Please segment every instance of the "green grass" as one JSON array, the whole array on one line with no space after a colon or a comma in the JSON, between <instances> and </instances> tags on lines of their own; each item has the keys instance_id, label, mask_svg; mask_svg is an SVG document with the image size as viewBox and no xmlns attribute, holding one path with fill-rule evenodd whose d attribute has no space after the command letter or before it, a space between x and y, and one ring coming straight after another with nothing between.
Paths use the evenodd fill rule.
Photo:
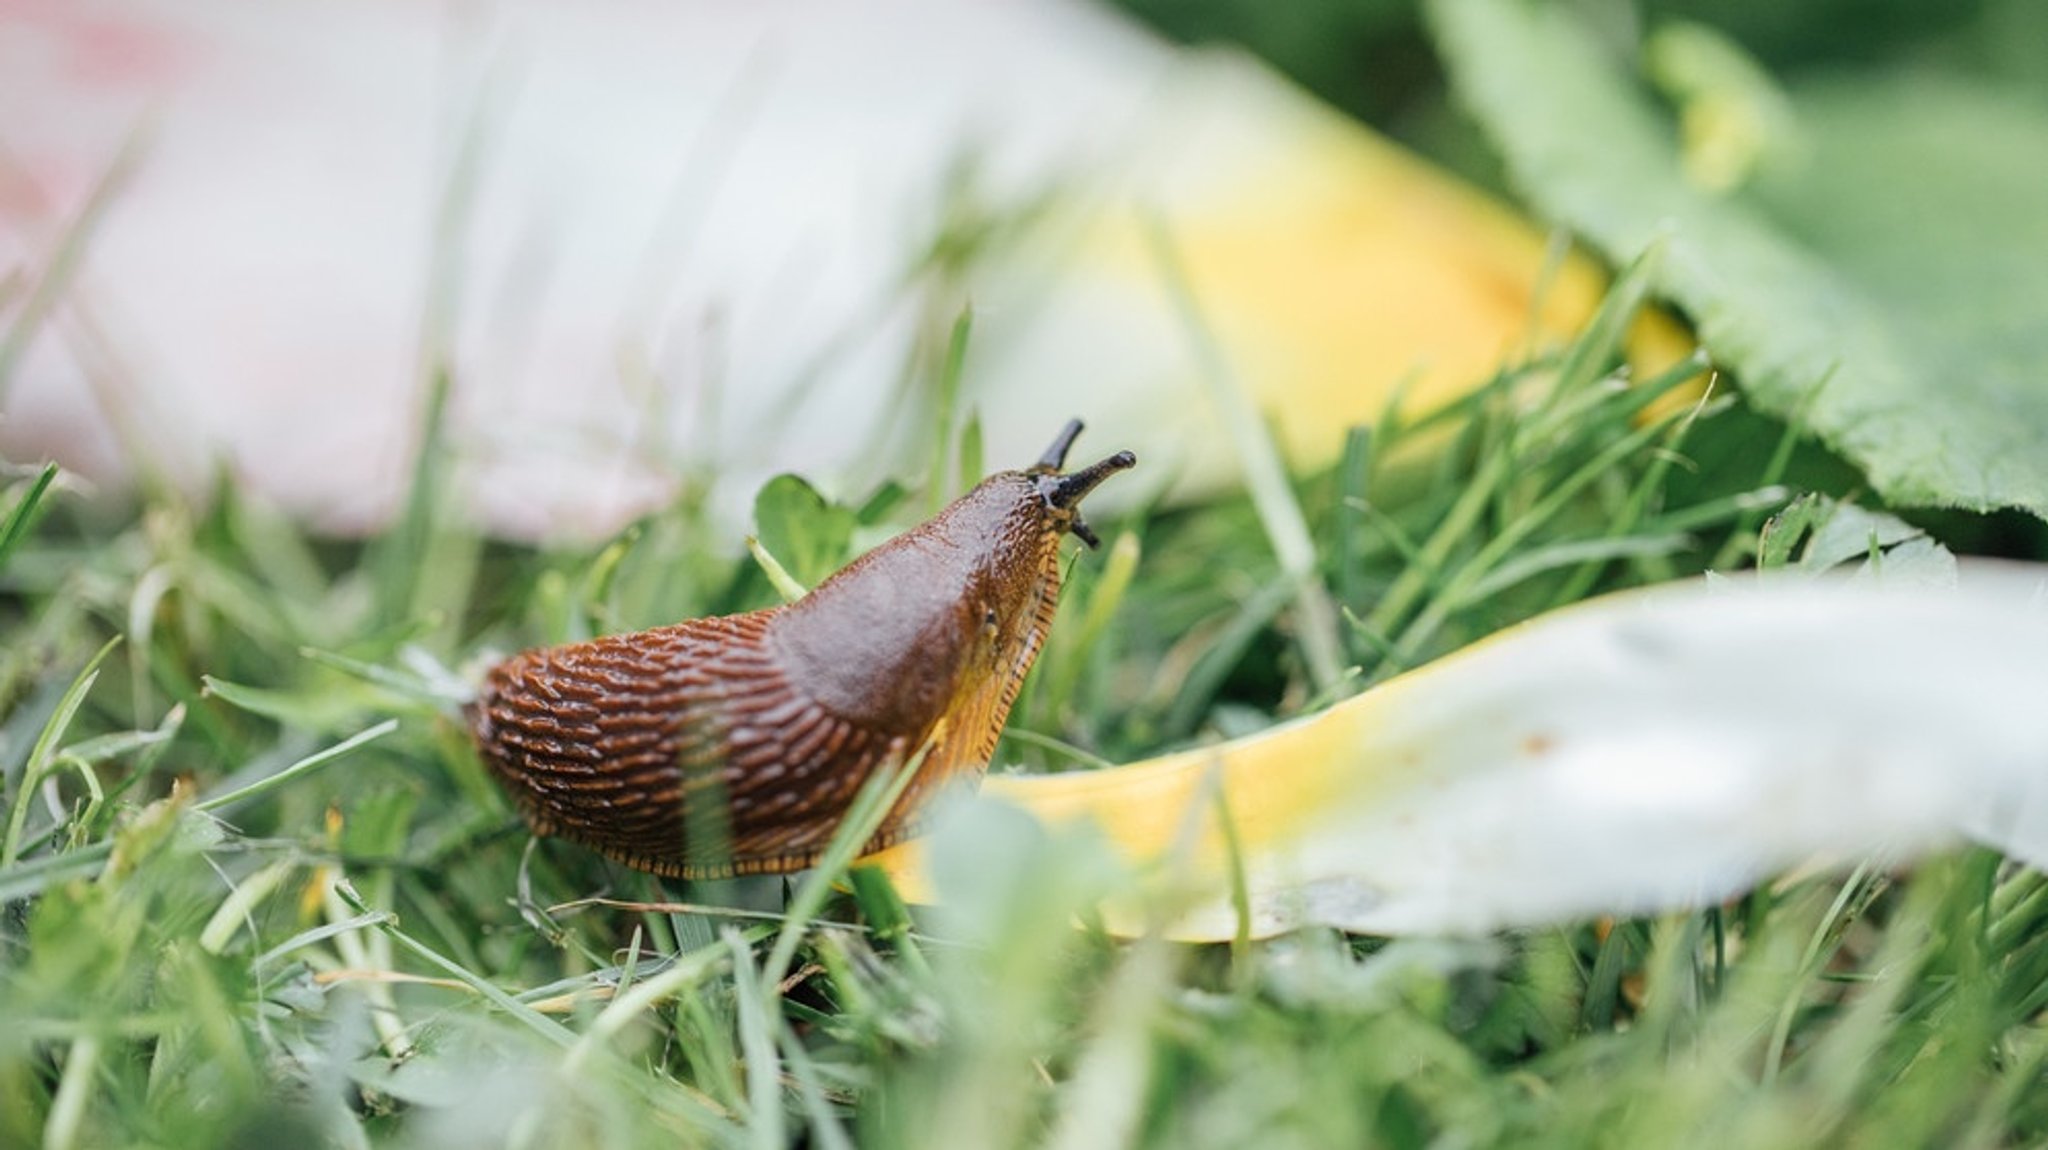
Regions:
<instances>
[{"instance_id":1,"label":"green grass","mask_svg":"<svg viewBox=\"0 0 2048 1150\"><path fill-rule=\"evenodd\" d=\"M959 884L946 914L909 913L873 873L840 878L850 850L794 883L664 884L555 842L532 843L473 755L453 707L481 660L516 648L773 603L777 591L744 549L718 538L694 489L599 547L544 552L482 541L451 519L430 415L416 492L389 536L359 544L317 539L230 489L205 510L159 495L121 513L83 503L39 471L15 480L0 529L0 580L0 1146L836 1146L2033 1145L2048 1139L2048 879L1971 850L1896 875L1866 870L1777 882L1733 903L1647 920L1585 922L1470 941L1353 939L1317 930L1238 948L1113 942L1076 912L1102 875L1089 852L998 818L975 829L997 865ZM1607 371L1640 282L1632 272L1578 345L1503 370L1453 410L1358 429L1343 462L1324 475L1264 475L1260 495L1100 524L1105 550L1076 560L1060 622L999 755L1002 763L1062 771L1260 727L1587 593L1753 563L1801 451L1722 397L1649 409L1690 371L1623 390ZM850 509L786 482L764 500L779 556L809 577L931 502L893 487ZM896 472L943 484L979 453L978 432L951 411L954 378L934 376L936 443ZM1697 470L1739 437L1764 467ZM1311 569L1284 546L1296 516L1309 532ZM964 319L934 371L957 376ZM1346 669L1332 682L1314 668L1332 651ZM1789 557L1782 526L1767 560Z\"/></svg>"}]
</instances>

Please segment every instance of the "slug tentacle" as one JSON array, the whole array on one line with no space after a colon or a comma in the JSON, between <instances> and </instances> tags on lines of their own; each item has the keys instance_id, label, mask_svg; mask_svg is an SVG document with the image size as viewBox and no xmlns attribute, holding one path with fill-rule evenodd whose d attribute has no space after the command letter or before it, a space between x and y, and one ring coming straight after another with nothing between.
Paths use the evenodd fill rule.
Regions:
<instances>
[{"instance_id":1,"label":"slug tentacle","mask_svg":"<svg viewBox=\"0 0 2048 1150\"><path fill-rule=\"evenodd\" d=\"M1035 472L1056 472L1064 467L1066 456L1085 426L1080 419L1072 419L1065 425L1031 470Z\"/></svg>"},{"instance_id":2,"label":"slug tentacle","mask_svg":"<svg viewBox=\"0 0 2048 1150\"><path fill-rule=\"evenodd\" d=\"M1056 477L1046 498L1055 506L1063 509L1076 507L1081 499L1112 474L1136 466L1136 456L1128 451L1120 451L1080 471Z\"/></svg>"},{"instance_id":3,"label":"slug tentacle","mask_svg":"<svg viewBox=\"0 0 2048 1150\"><path fill-rule=\"evenodd\" d=\"M1071 421L1033 469L994 474L931 520L869 552L790 605L524 653L495 667L468 715L480 752L537 833L571 837L635 868L690 878L796 871L817 861L864 783L886 764L920 758L918 774L868 845L872 851L910 836L927 801L953 781L978 782L1052 622L1060 585L1059 546L1066 533L1097 542L1078 512L1079 501L1110 475L1136 463L1126 451L1067 476L1057 473L1082 425Z\"/></svg>"}]
</instances>

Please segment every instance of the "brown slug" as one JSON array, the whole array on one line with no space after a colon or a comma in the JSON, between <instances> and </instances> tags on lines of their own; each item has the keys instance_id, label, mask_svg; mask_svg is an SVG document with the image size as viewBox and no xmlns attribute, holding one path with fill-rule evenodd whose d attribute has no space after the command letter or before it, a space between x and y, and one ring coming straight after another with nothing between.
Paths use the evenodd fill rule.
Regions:
<instances>
[{"instance_id":1,"label":"brown slug","mask_svg":"<svg viewBox=\"0 0 2048 1150\"><path fill-rule=\"evenodd\" d=\"M517 802L534 832L570 838L634 868L685 878L790 872L816 863L863 784L883 765L918 761L917 773L868 845L873 852L910 836L926 801L952 781L980 781L1016 695L1046 636L1060 591L1060 541L1070 531L1093 548L1099 543L1079 513L1079 501L1106 478L1136 463L1128 450L1066 475L1059 471L1082 424L1070 422L1035 466L995 473L932 519L866 553L791 604L522 653L494 667L466 713L483 760Z\"/></svg>"}]
</instances>

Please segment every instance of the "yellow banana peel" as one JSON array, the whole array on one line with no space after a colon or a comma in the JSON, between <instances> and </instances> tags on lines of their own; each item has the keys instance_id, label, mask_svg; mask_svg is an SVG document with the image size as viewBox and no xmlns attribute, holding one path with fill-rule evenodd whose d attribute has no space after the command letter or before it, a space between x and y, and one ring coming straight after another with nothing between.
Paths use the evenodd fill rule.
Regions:
<instances>
[{"instance_id":1,"label":"yellow banana peel","mask_svg":"<svg viewBox=\"0 0 2048 1150\"><path fill-rule=\"evenodd\" d=\"M988 778L978 799L1015 805L1050 827L1092 826L1140 880L1099 907L1111 931L1199 940L1262 937L1310 923L1371 932L1476 931L1590 914L1647 912L1719 900L1774 871L1816 857L1900 857L1969 835L2038 864L2048 855L2048 717L2037 704L2048 690L2048 617L2039 609L2048 567L1975 566L1957 586L1883 586L1864 580L1783 577L1736 586L1693 583L1610 596L1547 615L1313 715L1246 738L1095 772ZM933 903L945 883L928 872L926 842L917 839L871 856L911 903ZM1232 900L1240 880L1245 914Z\"/></svg>"},{"instance_id":2,"label":"yellow banana peel","mask_svg":"<svg viewBox=\"0 0 2048 1150\"><path fill-rule=\"evenodd\" d=\"M1569 342L1594 314L1608 283L1604 271L1575 249L1553 258L1546 233L1518 213L1241 57L1196 54L1181 62L1122 164L1109 166L1067 198L1064 240L1033 247L977 285L978 328L999 351L970 374L970 399L982 408L995 451L1022 452L1052 410L1086 411L1094 434L1137 450L1154 476L1172 473L1180 495L1208 494L1235 481L1224 423L1202 398L1193 341L1169 305L1171 277L1180 277L1224 366L1272 424L1281 451L1296 468L1313 469L1335 461L1348 428L1379 421L1392 408L1414 414L1449 403L1486 382L1500 366ZM1627 353L1639 379L1665 370L1694 350L1688 331L1666 313L1651 311L1632 327ZM1165 234L1178 266L1162 269L1156 237Z\"/></svg>"},{"instance_id":3,"label":"yellow banana peel","mask_svg":"<svg viewBox=\"0 0 2048 1150\"><path fill-rule=\"evenodd\" d=\"M1284 449L1310 466L1334 459L1346 427L1378 419L1398 386L1405 404L1422 411L1457 399L1526 349L1560 346L1579 332L1596 309L1607 284L1603 271L1577 251L1567 253L1545 283L1546 238L1529 220L1363 126L1304 99L1284 156L1254 182L1233 188L1191 213L1173 231L1194 292L1260 407L1271 413ZM1659 371L1691 352L1690 340L1667 316L1644 322L1634 348L1642 367Z\"/></svg>"}]
</instances>

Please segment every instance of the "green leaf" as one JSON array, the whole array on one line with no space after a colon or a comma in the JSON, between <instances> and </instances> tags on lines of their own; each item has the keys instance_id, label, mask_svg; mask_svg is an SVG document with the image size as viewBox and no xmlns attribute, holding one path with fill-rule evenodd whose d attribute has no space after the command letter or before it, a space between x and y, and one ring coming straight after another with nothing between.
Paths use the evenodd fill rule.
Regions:
<instances>
[{"instance_id":1,"label":"green leaf","mask_svg":"<svg viewBox=\"0 0 2048 1150\"><path fill-rule=\"evenodd\" d=\"M909 492L902 484L893 479L888 479L881 482L861 505L855 514L858 527L871 528L883 524L907 498Z\"/></svg>"},{"instance_id":2,"label":"green leaf","mask_svg":"<svg viewBox=\"0 0 2048 1150\"><path fill-rule=\"evenodd\" d=\"M2048 518L2048 452L2040 451L2040 429L2048 425L2048 329L2034 314L2048 293L2048 211L2048 110L1990 88L1875 69L1788 88L1804 162L1765 164L1750 192L1720 196L1686 180L1676 126L1590 26L1564 7L1509 0L1433 0L1429 9L1455 88L1487 131L1535 209L1568 225L1619 264L1661 241L1657 289L1687 312L1717 362L1732 369L1758 408L1802 423L1864 470L1875 488L1895 505L2023 508Z\"/></svg>"},{"instance_id":3,"label":"green leaf","mask_svg":"<svg viewBox=\"0 0 2048 1150\"><path fill-rule=\"evenodd\" d=\"M791 473L772 478L757 494L755 505L756 534L761 546L778 561L789 574L805 587L813 587L845 563L855 525L855 513L829 501L806 481Z\"/></svg>"},{"instance_id":4,"label":"green leaf","mask_svg":"<svg viewBox=\"0 0 2048 1150\"><path fill-rule=\"evenodd\" d=\"M1814 571L1824 571L1852 561L1867 560L1878 553L1921 536L1920 530L1890 515L1865 509L1853 504L1838 503L1825 506L1826 514L1815 526L1800 557L1800 567Z\"/></svg>"}]
</instances>

